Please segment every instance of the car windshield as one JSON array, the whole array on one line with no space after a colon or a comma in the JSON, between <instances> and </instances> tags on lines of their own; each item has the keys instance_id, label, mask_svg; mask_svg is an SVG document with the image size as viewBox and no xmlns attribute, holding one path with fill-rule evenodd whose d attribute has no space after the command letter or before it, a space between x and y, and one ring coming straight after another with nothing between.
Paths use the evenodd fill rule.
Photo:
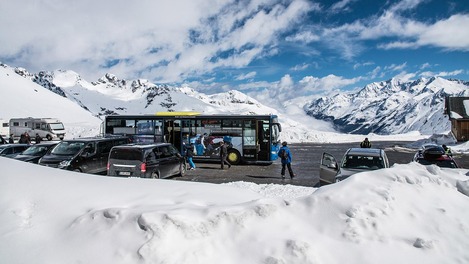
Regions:
<instances>
[{"instance_id":1,"label":"car windshield","mask_svg":"<svg viewBox=\"0 0 469 264\"><path fill-rule=\"evenodd\" d=\"M32 156L43 155L47 152L48 148L47 146L41 146L33 145L27 149L21 154L26 155L30 155Z\"/></svg>"},{"instance_id":2,"label":"car windshield","mask_svg":"<svg viewBox=\"0 0 469 264\"><path fill-rule=\"evenodd\" d=\"M74 155L76 154L85 146L85 142L60 142L51 152L51 154L60 155Z\"/></svg>"},{"instance_id":3,"label":"car windshield","mask_svg":"<svg viewBox=\"0 0 469 264\"><path fill-rule=\"evenodd\" d=\"M365 156L355 155L347 155L344 159L343 163L342 164L342 168L353 169L357 169L374 170L382 168L384 168L384 160L380 157Z\"/></svg>"}]
</instances>

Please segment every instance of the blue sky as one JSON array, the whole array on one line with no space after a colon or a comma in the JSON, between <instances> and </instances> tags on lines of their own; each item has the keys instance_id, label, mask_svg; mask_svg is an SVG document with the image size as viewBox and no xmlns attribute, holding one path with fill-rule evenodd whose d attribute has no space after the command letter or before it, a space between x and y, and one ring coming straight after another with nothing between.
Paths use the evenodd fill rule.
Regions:
<instances>
[{"instance_id":1,"label":"blue sky","mask_svg":"<svg viewBox=\"0 0 469 264\"><path fill-rule=\"evenodd\" d=\"M234 89L239 90L261 99L274 98L290 99L299 96L324 95L339 91L359 88L369 83L395 78L406 80L435 76L469 80L469 0L416 0L388 1L360 0L325 1L301 0L211 0L101 1L19 0L0 2L0 61L14 67L23 67L32 72L61 69L77 71L85 80L94 81L109 71L122 79L144 78L154 82L189 86L207 94Z\"/></svg>"}]
</instances>

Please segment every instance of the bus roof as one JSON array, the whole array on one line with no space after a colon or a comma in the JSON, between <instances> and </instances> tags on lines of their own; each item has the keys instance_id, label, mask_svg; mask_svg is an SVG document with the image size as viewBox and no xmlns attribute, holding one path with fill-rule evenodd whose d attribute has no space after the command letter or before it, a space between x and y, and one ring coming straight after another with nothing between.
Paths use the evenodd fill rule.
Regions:
<instances>
[{"instance_id":1,"label":"bus roof","mask_svg":"<svg viewBox=\"0 0 469 264\"><path fill-rule=\"evenodd\" d=\"M201 114L197 112L158 112L153 115L149 114L135 115L109 115L105 118L111 117L112 118L124 118L143 119L147 118L150 119L154 119L158 117L166 118L170 117L177 118L243 118L250 119L248 118L255 119L263 119L267 117L277 117L277 115L270 114L260 115L249 115L227 114L212 114L208 115L204 114Z\"/></svg>"}]
</instances>

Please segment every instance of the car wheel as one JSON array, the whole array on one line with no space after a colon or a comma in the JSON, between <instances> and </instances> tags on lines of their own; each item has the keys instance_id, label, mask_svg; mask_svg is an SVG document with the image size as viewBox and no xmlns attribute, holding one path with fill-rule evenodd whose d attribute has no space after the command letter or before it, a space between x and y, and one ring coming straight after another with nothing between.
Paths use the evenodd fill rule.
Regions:
<instances>
[{"instance_id":1,"label":"car wheel","mask_svg":"<svg viewBox=\"0 0 469 264\"><path fill-rule=\"evenodd\" d=\"M75 172L81 172L79 173L83 172L78 168L72 170Z\"/></svg>"},{"instance_id":2,"label":"car wheel","mask_svg":"<svg viewBox=\"0 0 469 264\"><path fill-rule=\"evenodd\" d=\"M187 166L185 162L181 163L180 162L179 175L180 176L184 176L186 174L187 170Z\"/></svg>"},{"instance_id":3,"label":"car wheel","mask_svg":"<svg viewBox=\"0 0 469 264\"><path fill-rule=\"evenodd\" d=\"M160 178L158 173L157 172L153 172L151 175L151 178L154 179L159 179Z\"/></svg>"},{"instance_id":4,"label":"car wheel","mask_svg":"<svg viewBox=\"0 0 469 264\"><path fill-rule=\"evenodd\" d=\"M52 140L52 136L48 134L46 137L48 141L51 141Z\"/></svg>"},{"instance_id":5,"label":"car wheel","mask_svg":"<svg viewBox=\"0 0 469 264\"><path fill-rule=\"evenodd\" d=\"M228 151L227 159L229 163L233 165L237 165L239 164L241 160L241 156L239 152L237 150L233 149L232 149Z\"/></svg>"}]
</instances>

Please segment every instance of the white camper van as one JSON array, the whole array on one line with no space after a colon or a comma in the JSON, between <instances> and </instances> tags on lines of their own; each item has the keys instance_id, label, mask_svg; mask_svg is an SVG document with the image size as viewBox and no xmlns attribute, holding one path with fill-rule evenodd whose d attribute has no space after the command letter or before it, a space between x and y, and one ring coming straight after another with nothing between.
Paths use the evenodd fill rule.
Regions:
<instances>
[{"instance_id":1,"label":"white camper van","mask_svg":"<svg viewBox=\"0 0 469 264\"><path fill-rule=\"evenodd\" d=\"M6 139L8 139L9 135L9 122L6 120L0 119L0 135L4 137Z\"/></svg>"},{"instance_id":2,"label":"white camper van","mask_svg":"<svg viewBox=\"0 0 469 264\"><path fill-rule=\"evenodd\" d=\"M35 118L30 117L26 118L14 118L10 119L9 125L10 129L10 133L16 138L20 137L23 133L27 132L33 139L38 133L41 138L45 138L48 140L58 139L63 140L65 135L65 131L63 123L59 120L55 118Z\"/></svg>"}]
</instances>

